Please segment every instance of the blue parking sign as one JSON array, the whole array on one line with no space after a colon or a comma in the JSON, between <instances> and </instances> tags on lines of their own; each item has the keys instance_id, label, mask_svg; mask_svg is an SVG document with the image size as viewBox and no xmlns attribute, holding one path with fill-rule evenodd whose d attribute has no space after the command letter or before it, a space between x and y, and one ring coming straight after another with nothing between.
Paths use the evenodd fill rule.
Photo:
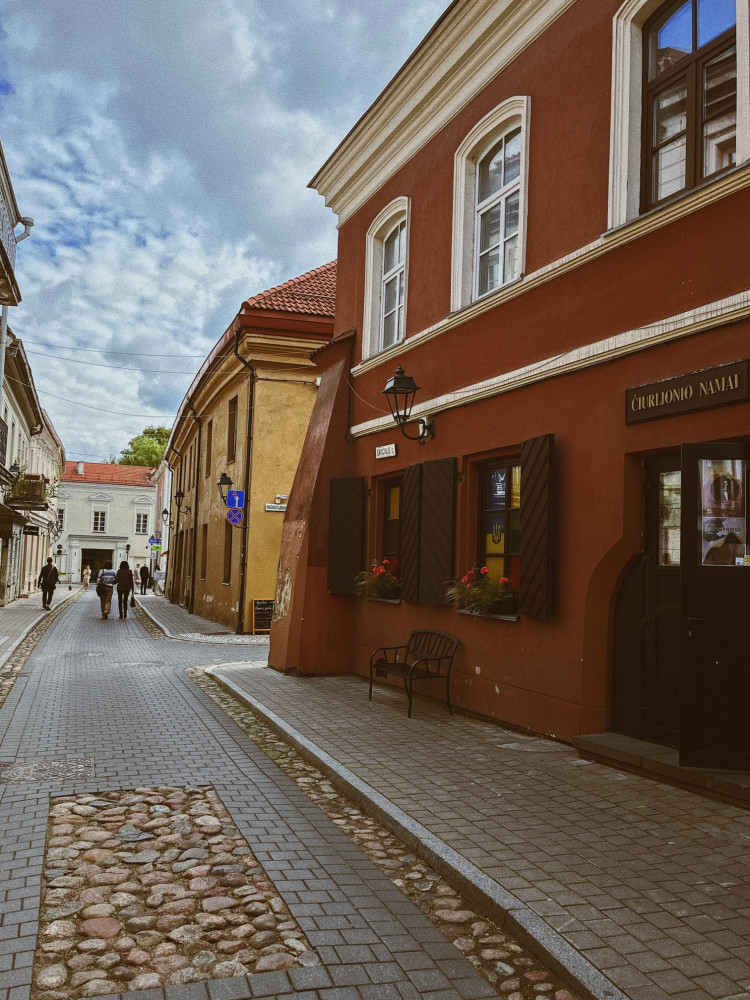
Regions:
<instances>
[{"instance_id":1,"label":"blue parking sign","mask_svg":"<svg viewBox=\"0 0 750 1000\"><path fill-rule=\"evenodd\" d=\"M245 504L245 491L229 490L227 493L226 506L229 508L244 508Z\"/></svg>"}]
</instances>

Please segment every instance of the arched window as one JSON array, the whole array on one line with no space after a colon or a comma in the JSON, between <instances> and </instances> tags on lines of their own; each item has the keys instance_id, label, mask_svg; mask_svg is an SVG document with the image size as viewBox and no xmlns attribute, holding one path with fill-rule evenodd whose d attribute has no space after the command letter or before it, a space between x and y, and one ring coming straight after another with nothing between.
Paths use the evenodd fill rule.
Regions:
<instances>
[{"instance_id":1,"label":"arched window","mask_svg":"<svg viewBox=\"0 0 750 1000\"><path fill-rule=\"evenodd\" d=\"M515 97L504 102L478 122L459 146L454 156L454 204L451 309L455 311L519 278L524 270L529 98Z\"/></svg>"},{"instance_id":2,"label":"arched window","mask_svg":"<svg viewBox=\"0 0 750 1000\"><path fill-rule=\"evenodd\" d=\"M388 204L377 216L368 230L366 238L365 284L362 356L366 358L385 350L403 340L405 335L408 274L409 198L401 197Z\"/></svg>"},{"instance_id":3,"label":"arched window","mask_svg":"<svg viewBox=\"0 0 750 1000\"><path fill-rule=\"evenodd\" d=\"M691 189L702 181L725 171L737 163L737 57L735 0L678 0L659 10L644 26L644 164L642 198L643 208L647 209L680 192Z\"/></svg>"}]
</instances>

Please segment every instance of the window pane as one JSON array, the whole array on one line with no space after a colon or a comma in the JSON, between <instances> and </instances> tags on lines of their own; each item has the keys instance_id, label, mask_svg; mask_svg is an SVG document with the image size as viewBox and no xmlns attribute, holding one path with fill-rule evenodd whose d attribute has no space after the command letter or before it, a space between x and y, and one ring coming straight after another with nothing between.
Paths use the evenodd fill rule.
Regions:
<instances>
[{"instance_id":1,"label":"window pane","mask_svg":"<svg viewBox=\"0 0 750 1000\"><path fill-rule=\"evenodd\" d=\"M497 246L500 240L500 232L502 212L500 204L486 212L481 217L480 242L480 249L485 250Z\"/></svg>"},{"instance_id":2,"label":"window pane","mask_svg":"<svg viewBox=\"0 0 750 1000\"><path fill-rule=\"evenodd\" d=\"M656 23L650 32L649 47L650 58L649 79L653 79L673 66L686 55L693 51L692 28L692 0L689 0L664 20Z\"/></svg>"},{"instance_id":3,"label":"window pane","mask_svg":"<svg viewBox=\"0 0 750 1000\"><path fill-rule=\"evenodd\" d=\"M504 509L506 505L507 477L507 469L503 467L489 470L487 474L487 485L486 508L489 510Z\"/></svg>"},{"instance_id":4,"label":"window pane","mask_svg":"<svg viewBox=\"0 0 750 1000\"><path fill-rule=\"evenodd\" d=\"M659 524L658 531L659 565L663 566L672 565L678 566L680 562L680 528L681 506L681 471L669 471L660 473L659 478Z\"/></svg>"},{"instance_id":5,"label":"window pane","mask_svg":"<svg viewBox=\"0 0 750 1000\"><path fill-rule=\"evenodd\" d=\"M387 347L396 342L397 334L397 312L392 312L384 317L383 324L383 347Z\"/></svg>"},{"instance_id":6,"label":"window pane","mask_svg":"<svg viewBox=\"0 0 750 1000\"><path fill-rule=\"evenodd\" d=\"M501 556L488 556L485 561L485 564L489 571L489 579L493 581L497 581L505 575L505 559Z\"/></svg>"},{"instance_id":7,"label":"window pane","mask_svg":"<svg viewBox=\"0 0 750 1000\"><path fill-rule=\"evenodd\" d=\"M385 296L384 305L385 313L388 314L394 311L398 303L399 295L399 274L385 283Z\"/></svg>"},{"instance_id":8,"label":"window pane","mask_svg":"<svg viewBox=\"0 0 750 1000\"><path fill-rule=\"evenodd\" d=\"M485 553L489 554L493 553L497 554L505 552L505 512L496 511L485 514Z\"/></svg>"},{"instance_id":9,"label":"window pane","mask_svg":"<svg viewBox=\"0 0 750 1000\"><path fill-rule=\"evenodd\" d=\"M509 282L517 278L518 262L517 247L518 241L516 236L504 242L504 282Z\"/></svg>"},{"instance_id":10,"label":"window pane","mask_svg":"<svg viewBox=\"0 0 750 1000\"><path fill-rule=\"evenodd\" d=\"M520 194L517 192L506 198L505 205L505 217L504 234L506 238L517 233L519 226L519 210Z\"/></svg>"},{"instance_id":11,"label":"window pane","mask_svg":"<svg viewBox=\"0 0 750 1000\"><path fill-rule=\"evenodd\" d=\"M697 16L698 28L698 47L702 47L735 25L736 21L736 0L698 0Z\"/></svg>"},{"instance_id":12,"label":"window pane","mask_svg":"<svg viewBox=\"0 0 750 1000\"><path fill-rule=\"evenodd\" d=\"M736 113L733 109L729 114L721 116L706 124L703 130L703 176L708 177L715 173L726 169L736 164Z\"/></svg>"},{"instance_id":13,"label":"window pane","mask_svg":"<svg viewBox=\"0 0 750 1000\"><path fill-rule=\"evenodd\" d=\"M498 248L481 255L479 263L479 294L481 295L498 287L500 283L500 254Z\"/></svg>"},{"instance_id":14,"label":"window pane","mask_svg":"<svg viewBox=\"0 0 750 1000\"><path fill-rule=\"evenodd\" d=\"M521 473L521 465L514 465L511 470L512 476L511 490L510 507L514 509L520 509Z\"/></svg>"},{"instance_id":15,"label":"window pane","mask_svg":"<svg viewBox=\"0 0 750 1000\"><path fill-rule=\"evenodd\" d=\"M509 515L509 540L508 551L516 553L519 552L520 544L520 510L512 510Z\"/></svg>"},{"instance_id":16,"label":"window pane","mask_svg":"<svg viewBox=\"0 0 750 1000\"><path fill-rule=\"evenodd\" d=\"M685 188L685 136L675 142L663 148L654 154L653 200L657 201L664 198Z\"/></svg>"},{"instance_id":17,"label":"window pane","mask_svg":"<svg viewBox=\"0 0 750 1000\"><path fill-rule=\"evenodd\" d=\"M387 237L384 246L384 273L390 272L399 262L399 240L400 226Z\"/></svg>"},{"instance_id":18,"label":"window pane","mask_svg":"<svg viewBox=\"0 0 750 1000\"><path fill-rule=\"evenodd\" d=\"M507 184L516 179L520 173L521 133L520 128L508 134L505 138L505 164L504 183Z\"/></svg>"},{"instance_id":19,"label":"window pane","mask_svg":"<svg viewBox=\"0 0 750 1000\"><path fill-rule=\"evenodd\" d=\"M704 117L708 117L722 109L722 105L729 102L736 106L737 82L736 59L736 47L732 46L706 64L704 70L703 85L704 89L703 100L703 111Z\"/></svg>"},{"instance_id":20,"label":"window pane","mask_svg":"<svg viewBox=\"0 0 750 1000\"><path fill-rule=\"evenodd\" d=\"M503 165L505 140L503 139L494 146L480 162L479 169L478 199L480 203L493 194L500 190L503 184Z\"/></svg>"},{"instance_id":21,"label":"window pane","mask_svg":"<svg viewBox=\"0 0 750 1000\"><path fill-rule=\"evenodd\" d=\"M686 115L687 83L685 78L681 77L678 81L659 93L654 99L654 128L653 140L654 146L662 145L686 129Z\"/></svg>"}]
</instances>

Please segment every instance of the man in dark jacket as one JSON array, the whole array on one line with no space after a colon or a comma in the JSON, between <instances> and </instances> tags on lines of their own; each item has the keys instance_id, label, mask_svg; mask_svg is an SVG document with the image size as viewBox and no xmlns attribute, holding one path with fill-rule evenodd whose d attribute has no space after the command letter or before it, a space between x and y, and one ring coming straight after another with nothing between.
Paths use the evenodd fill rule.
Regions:
<instances>
[{"instance_id":1,"label":"man in dark jacket","mask_svg":"<svg viewBox=\"0 0 750 1000\"><path fill-rule=\"evenodd\" d=\"M46 565L42 568L37 582L41 585L43 604L43 609L50 610L52 597L58 580L58 572L56 567L53 563L52 557L48 557Z\"/></svg>"},{"instance_id":2,"label":"man in dark jacket","mask_svg":"<svg viewBox=\"0 0 750 1000\"><path fill-rule=\"evenodd\" d=\"M149 578L149 569L147 565L143 564L140 568L141 595L146 595L147 591L147 587Z\"/></svg>"}]
</instances>

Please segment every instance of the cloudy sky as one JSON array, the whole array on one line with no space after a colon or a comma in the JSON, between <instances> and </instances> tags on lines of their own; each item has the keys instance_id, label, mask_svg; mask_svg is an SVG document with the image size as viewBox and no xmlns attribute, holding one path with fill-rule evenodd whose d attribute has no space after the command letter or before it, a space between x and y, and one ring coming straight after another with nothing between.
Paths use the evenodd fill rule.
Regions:
<instances>
[{"instance_id":1,"label":"cloudy sky","mask_svg":"<svg viewBox=\"0 0 750 1000\"><path fill-rule=\"evenodd\" d=\"M143 0L0 0L0 135L20 212L35 219L31 237L18 246L16 272L24 302L10 313L10 325L26 346L40 398L62 439L69 459L106 460L151 422L168 426L203 357L230 323L244 299L336 257L335 219L318 194L306 188L309 180L448 5L448 0Z\"/></svg>"}]
</instances>

